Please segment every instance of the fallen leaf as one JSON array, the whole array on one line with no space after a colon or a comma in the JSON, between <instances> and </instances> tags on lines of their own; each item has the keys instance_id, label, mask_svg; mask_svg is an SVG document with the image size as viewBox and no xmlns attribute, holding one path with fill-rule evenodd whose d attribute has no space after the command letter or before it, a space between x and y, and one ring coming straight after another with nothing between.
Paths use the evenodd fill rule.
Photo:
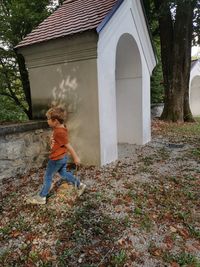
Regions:
<instances>
[{"instance_id":1,"label":"fallen leaf","mask_svg":"<svg viewBox=\"0 0 200 267\"><path fill-rule=\"evenodd\" d=\"M41 258L45 261L48 261L55 260L55 256L53 256L50 250L51 249L46 249L41 252L40 253Z\"/></svg>"},{"instance_id":2,"label":"fallen leaf","mask_svg":"<svg viewBox=\"0 0 200 267\"><path fill-rule=\"evenodd\" d=\"M189 233L188 230L184 229L178 229L178 233L186 239L189 237Z\"/></svg>"},{"instance_id":3,"label":"fallen leaf","mask_svg":"<svg viewBox=\"0 0 200 267\"><path fill-rule=\"evenodd\" d=\"M22 233L18 231L13 231L10 235L10 237L16 238L17 237L21 235Z\"/></svg>"},{"instance_id":4,"label":"fallen leaf","mask_svg":"<svg viewBox=\"0 0 200 267\"><path fill-rule=\"evenodd\" d=\"M165 236L164 241L168 249L171 249L173 246L173 239L169 236Z\"/></svg>"},{"instance_id":5,"label":"fallen leaf","mask_svg":"<svg viewBox=\"0 0 200 267\"><path fill-rule=\"evenodd\" d=\"M174 262L172 262L171 265L171 267L180 267L180 265L178 263Z\"/></svg>"},{"instance_id":6,"label":"fallen leaf","mask_svg":"<svg viewBox=\"0 0 200 267\"><path fill-rule=\"evenodd\" d=\"M160 256L162 252L160 249L155 249L157 250L154 250L152 254L155 256Z\"/></svg>"},{"instance_id":7,"label":"fallen leaf","mask_svg":"<svg viewBox=\"0 0 200 267\"><path fill-rule=\"evenodd\" d=\"M178 231L177 230L175 227L171 226L170 227L170 231L174 233Z\"/></svg>"}]
</instances>

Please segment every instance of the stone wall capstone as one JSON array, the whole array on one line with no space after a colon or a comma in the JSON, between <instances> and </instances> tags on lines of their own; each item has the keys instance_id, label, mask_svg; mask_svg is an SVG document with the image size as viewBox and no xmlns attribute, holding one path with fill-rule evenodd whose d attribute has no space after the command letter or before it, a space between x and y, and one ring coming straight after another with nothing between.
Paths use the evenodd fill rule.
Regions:
<instances>
[{"instance_id":1,"label":"stone wall capstone","mask_svg":"<svg viewBox=\"0 0 200 267\"><path fill-rule=\"evenodd\" d=\"M34 121L32 122L15 124L11 125L1 125L0 128L0 184L4 179L13 178L28 173L32 169L37 169L43 166L48 158L49 145L50 131L46 122L44 121Z\"/></svg>"}]
</instances>

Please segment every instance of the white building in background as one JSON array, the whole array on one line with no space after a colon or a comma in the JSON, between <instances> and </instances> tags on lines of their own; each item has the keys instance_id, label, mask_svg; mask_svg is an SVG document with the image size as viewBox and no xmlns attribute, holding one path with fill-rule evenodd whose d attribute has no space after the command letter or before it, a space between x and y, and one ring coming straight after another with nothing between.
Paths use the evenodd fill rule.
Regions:
<instances>
[{"instance_id":1,"label":"white building in background","mask_svg":"<svg viewBox=\"0 0 200 267\"><path fill-rule=\"evenodd\" d=\"M118 159L118 143L143 144L151 140L150 88L150 78L152 71L156 64L156 60L141 0L90 0L86 1L78 0L67 1L42 23L17 46L18 52L24 55L29 72L33 109L33 114L35 119L43 117L47 108L53 104L61 104L65 106L69 114L68 124L71 135L71 142L78 152L84 164L103 165Z\"/></svg>"},{"instance_id":2,"label":"white building in background","mask_svg":"<svg viewBox=\"0 0 200 267\"><path fill-rule=\"evenodd\" d=\"M200 46L193 46L192 49L192 57L196 57L196 58L200 59Z\"/></svg>"},{"instance_id":3,"label":"white building in background","mask_svg":"<svg viewBox=\"0 0 200 267\"><path fill-rule=\"evenodd\" d=\"M190 92L190 105L191 111L194 116L200 116L200 59L199 59L192 61L191 65L190 80L190 84L189 88Z\"/></svg>"}]
</instances>

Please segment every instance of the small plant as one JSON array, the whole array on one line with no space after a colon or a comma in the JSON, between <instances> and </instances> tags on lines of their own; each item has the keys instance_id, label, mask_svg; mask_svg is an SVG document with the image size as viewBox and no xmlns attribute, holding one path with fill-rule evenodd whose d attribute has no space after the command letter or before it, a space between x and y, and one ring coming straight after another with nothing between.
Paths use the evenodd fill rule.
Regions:
<instances>
[{"instance_id":1,"label":"small plant","mask_svg":"<svg viewBox=\"0 0 200 267\"><path fill-rule=\"evenodd\" d=\"M24 219L22 216L19 216L18 220L16 222L15 226L18 231L29 231L31 227L30 226Z\"/></svg>"},{"instance_id":2,"label":"small plant","mask_svg":"<svg viewBox=\"0 0 200 267\"><path fill-rule=\"evenodd\" d=\"M141 220L140 227L145 230L147 231L151 231L150 230L152 227L152 222L150 218L149 219L148 215L144 215L143 219Z\"/></svg>"},{"instance_id":3,"label":"small plant","mask_svg":"<svg viewBox=\"0 0 200 267\"><path fill-rule=\"evenodd\" d=\"M110 264L112 264L108 266L123 267L127 259L127 256L125 250L121 250L121 251L111 256L111 259Z\"/></svg>"},{"instance_id":4,"label":"small plant","mask_svg":"<svg viewBox=\"0 0 200 267\"><path fill-rule=\"evenodd\" d=\"M192 155L196 157L196 158L200 158L200 148L195 148L197 149L194 149L191 151Z\"/></svg>"},{"instance_id":5,"label":"small plant","mask_svg":"<svg viewBox=\"0 0 200 267\"><path fill-rule=\"evenodd\" d=\"M185 193L188 198L188 199L193 200L198 199L198 196L194 193L196 192L188 191Z\"/></svg>"},{"instance_id":6,"label":"small plant","mask_svg":"<svg viewBox=\"0 0 200 267\"><path fill-rule=\"evenodd\" d=\"M143 162L145 166L148 166L153 164L154 160L155 159L151 156L147 156L143 158Z\"/></svg>"},{"instance_id":7,"label":"small plant","mask_svg":"<svg viewBox=\"0 0 200 267\"><path fill-rule=\"evenodd\" d=\"M162 158L160 159L165 160L169 159L169 151L164 147L163 147L159 149L158 152L158 158Z\"/></svg>"},{"instance_id":8,"label":"small plant","mask_svg":"<svg viewBox=\"0 0 200 267\"><path fill-rule=\"evenodd\" d=\"M130 189L129 190L127 194L127 195L133 199L136 199L137 197L137 196L136 192Z\"/></svg>"},{"instance_id":9,"label":"small plant","mask_svg":"<svg viewBox=\"0 0 200 267\"><path fill-rule=\"evenodd\" d=\"M197 180L197 178L193 176L190 175L188 175L185 177L186 180L188 180L188 181L196 181ZM193 169L191 170L190 171L193 171ZM189 170L188 170L189 171ZM195 171L195 170L194 170Z\"/></svg>"},{"instance_id":10,"label":"small plant","mask_svg":"<svg viewBox=\"0 0 200 267\"><path fill-rule=\"evenodd\" d=\"M35 263L39 260L39 254L35 251L31 251L29 254L29 258Z\"/></svg>"},{"instance_id":11,"label":"small plant","mask_svg":"<svg viewBox=\"0 0 200 267\"><path fill-rule=\"evenodd\" d=\"M200 239L200 230L195 228L195 227L191 225L187 225L188 228L193 237L195 237L199 239Z\"/></svg>"},{"instance_id":12,"label":"small plant","mask_svg":"<svg viewBox=\"0 0 200 267\"><path fill-rule=\"evenodd\" d=\"M134 211L135 214L138 215L142 215L142 209L141 209L138 207L136 207Z\"/></svg>"},{"instance_id":13,"label":"small plant","mask_svg":"<svg viewBox=\"0 0 200 267\"><path fill-rule=\"evenodd\" d=\"M145 166L140 166L138 170L140 173L151 173L152 171L150 167L148 166L143 165Z\"/></svg>"},{"instance_id":14,"label":"small plant","mask_svg":"<svg viewBox=\"0 0 200 267\"><path fill-rule=\"evenodd\" d=\"M184 221L186 221L191 215L191 213L190 212L180 211L174 214L174 215L178 217L180 219Z\"/></svg>"},{"instance_id":15,"label":"small plant","mask_svg":"<svg viewBox=\"0 0 200 267\"><path fill-rule=\"evenodd\" d=\"M101 203L106 203L111 201L111 198L108 196L103 192L96 192L94 195L94 200L93 200L96 204L97 205L99 206Z\"/></svg>"},{"instance_id":16,"label":"small plant","mask_svg":"<svg viewBox=\"0 0 200 267\"><path fill-rule=\"evenodd\" d=\"M10 233L11 229L10 225L6 225L6 226L1 228L0 231L0 235L1 233L4 237Z\"/></svg>"},{"instance_id":17,"label":"small plant","mask_svg":"<svg viewBox=\"0 0 200 267\"><path fill-rule=\"evenodd\" d=\"M123 221L123 225L126 227L130 226L130 218L127 214L127 217L126 215Z\"/></svg>"},{"instance_id":18,"label":"small plant","mask_svg":"<svg viewBox=\"0 0 200 267\"><path fill-rule=\"evenodd\" d=\"M68 259L73 255L74 251L75 250L69 249L68 250L64 250L60 256L58 258L59 266L65 267Z\"/></svg>"},{"instance_id":19,"label":"small plant","mask_svg":"<svg viewBox=\"0 0 200 267\"><path fill-rule=\"evenodd\" d=\"M178 177L173 176L168 179L172 180L175 184L179 184L180 183L180 179L176 178Z\"/></svg>"},{"instance_id":20,"label":"small plant","mask_svg":"<svg viewBox=\"0 0 200 267\"><path fill-rule=\"evenodd\" d=\"M6 260L9 256L9 250L7 249L5 250L2 252L1 251L0 258L0 264L3 264L1 266L6 266L4 264L6 261Z\"/></svg>"}]
</instances>

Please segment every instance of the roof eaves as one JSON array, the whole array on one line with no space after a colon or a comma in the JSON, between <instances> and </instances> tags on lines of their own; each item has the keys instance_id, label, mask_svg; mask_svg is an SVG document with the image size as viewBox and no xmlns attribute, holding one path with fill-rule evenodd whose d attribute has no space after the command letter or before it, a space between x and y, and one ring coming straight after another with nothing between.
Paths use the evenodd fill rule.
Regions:
<instances>
[{"instance_id":1,"label":"roof eaves","mask_svg":"<svg viewBox=\"0 0 200 267\"><path fill-rule=\"evenodd\" d=\"M124 0L118 0L117 2L106 16L98 26L96 29L97 33L101 33L99 32L105 27L108 22L112 17L120 6Z\"/></svg>"}]
</instances>

